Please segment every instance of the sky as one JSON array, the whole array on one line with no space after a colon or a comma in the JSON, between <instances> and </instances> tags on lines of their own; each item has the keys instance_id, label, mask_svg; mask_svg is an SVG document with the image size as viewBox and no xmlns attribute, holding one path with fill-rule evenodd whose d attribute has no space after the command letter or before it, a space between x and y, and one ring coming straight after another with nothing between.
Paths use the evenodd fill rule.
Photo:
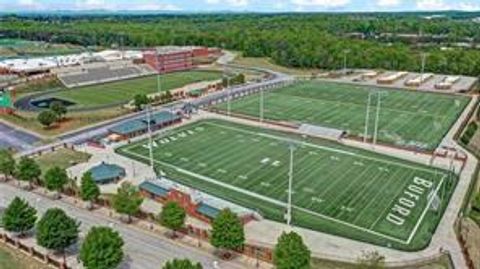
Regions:
<instances>
[{"instance_id":1,"label":"sky","mask_svg":"<svg viewBox=\"0 0 480 269\"><path fill-rule=\"evenodd\" d=\"M426 11L454 10L475 11L480 11L480 0L133 0L21 0L0 0L0 12L21 11L43 11L66 10L76 10L80 11L100 9L114 11L122 10L143 11L167 11L200 12L230 11L239 12L247 11L254 12L285 12L289 11L298 12L329 11Z\"/></svg>"}]
</instances>

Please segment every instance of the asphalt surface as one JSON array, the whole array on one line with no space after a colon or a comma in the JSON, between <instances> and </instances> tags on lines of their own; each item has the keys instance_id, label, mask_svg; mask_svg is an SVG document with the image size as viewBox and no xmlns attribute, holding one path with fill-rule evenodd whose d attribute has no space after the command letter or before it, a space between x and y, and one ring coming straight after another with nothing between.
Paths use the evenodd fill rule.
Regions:
<instances>
[{"instance_id":1,"label":"asphalt surface","mask_svg":"<svg viewBox=\"0 0 480 269\"><path fill-rule=\"evenodd\" d=\"M205 269L249 269L246 265L237 261L220 261L210 253L199 249L183 245L179 245L178 243L159 236L124 224L116 220L75 207L65 202L52 200L31 192L24 191L9 185L0 184L0 207L5 206L16 196L25 199L38 210L39 214L43 214L47 209L55 207L63 209L68 214L81 222L81 236L84 236L92 226L109 226L120 233L125 242L124 248L126 256L123 263L118 269L147 269L160 268L165 262L174 258L185 258L202 263ZM214 268L213 265L214 261L218 261L218 267Z\"/></svg>"},{"instance_id":2,"label":"asphalt surface","mask_svg":"<svg viewBox=\"0 0 480 269\"><path fill-rule=\"evenodd\" d=\"M34 144L41 139L31 134L21 130L15 128L9 125L0 122L0 149L7 149L11 148L20 151L26 150L34 148Z\"/></svg>"}]
</instances>

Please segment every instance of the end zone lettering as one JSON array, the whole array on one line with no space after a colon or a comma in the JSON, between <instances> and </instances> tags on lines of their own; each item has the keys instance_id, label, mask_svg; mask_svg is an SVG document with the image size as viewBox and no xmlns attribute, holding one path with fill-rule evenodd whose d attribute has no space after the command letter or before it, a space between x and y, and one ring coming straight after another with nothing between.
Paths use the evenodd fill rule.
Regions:
<instances>
[{"instance_id":1,"label":"end zone lettering","mask_svg":"<svg viewBox=\"0 0 480 269\"><path fill-rule=\"evenodd\" d=\"M417 177L415 177L412 184L409 185L403 193L401 197L397 200L396 204L392 207L391 212L387 215L386 219L390 222L398 226L400 226L404 224L407 217L411 214L411 210L416 207L417 203L423 195L428 194L427 190L431 189L433 185L432 181L427 180Z\"/></svg>"}]
</instances>

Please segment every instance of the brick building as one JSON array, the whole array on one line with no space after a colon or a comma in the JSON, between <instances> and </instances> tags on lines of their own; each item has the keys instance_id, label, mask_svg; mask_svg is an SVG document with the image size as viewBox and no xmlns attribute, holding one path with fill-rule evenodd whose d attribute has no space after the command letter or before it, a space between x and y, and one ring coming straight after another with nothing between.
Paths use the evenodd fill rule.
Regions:
<instances>
[{"instance_id":1,"label":"brick building","mask_svg":"<svg viewBox=\"0 0 480 269\"><path fill-rule=\"evenodd\" d=\"M200 61L198 60L216 56L221 52L217 49L210 49L206 47L185 47L169 46L167 47L160 47L155 49L144 51L143 56L145 62L153 68L161 73L168 73L172 72L189 70L197 66Z\"/></svg>"}]
</instances>

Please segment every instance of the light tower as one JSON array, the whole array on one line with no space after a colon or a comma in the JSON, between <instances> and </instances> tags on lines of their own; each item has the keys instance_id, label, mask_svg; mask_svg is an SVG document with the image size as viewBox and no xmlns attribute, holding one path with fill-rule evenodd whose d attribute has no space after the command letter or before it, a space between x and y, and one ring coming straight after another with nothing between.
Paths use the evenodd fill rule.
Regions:
<instances>
[{"instance_id":1,"label":"light tower","mask_svg":"<svg viewBox=\"0 0 480 269\"><path fill-rule=\"evenodd\" d=\"M288 146L290 153L289 163L288 184L288 195L287 210L286 219L287 225L291 227L292 215L292 198L293 178L293 171L294 153L295 149L296 151L296 146L295 142L291 141Z\"/></svg>"},{"instance_id":2,"label":"light tower","mask_svg":"<svg viewBox=\"0 0 480 269\"><path fill-rule=\"evenodd\" d=\"M150 112L151 106L150 104L146 106L146 110L147 126L148 130L149 144L148 149L149 147L149 153L150 165L153 170L154 168L153 149L153 143L151 125L151 117Z\"/></svg>"}]
</instances>

